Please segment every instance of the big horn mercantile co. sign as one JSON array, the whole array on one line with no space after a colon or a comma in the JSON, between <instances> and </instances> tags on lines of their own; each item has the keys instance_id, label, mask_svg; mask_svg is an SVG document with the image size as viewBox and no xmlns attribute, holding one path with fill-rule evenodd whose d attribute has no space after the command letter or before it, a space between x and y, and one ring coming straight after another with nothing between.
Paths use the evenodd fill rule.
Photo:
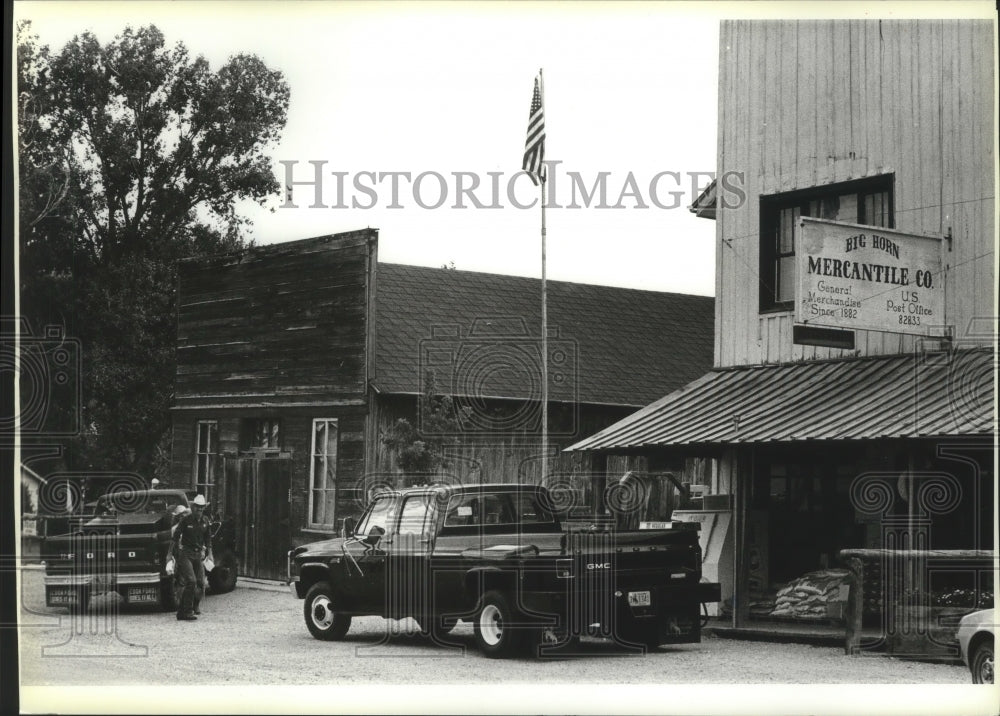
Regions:
<instances>
[{"instance_id":1,"label":"big horn mercantile co. sign","mask_svg":"<svg viewBox=\"0 0 1000 716\"><path fill-rule=\"evenodd\" d=\"M884 228L802 217L799 226L799 241L796 254L797 286L795 322L804 325L849 329L858 329L926 335L942 335L945 323L944 276L942 272L941 237L908 234Z\"/></svg>"}]
</instances>

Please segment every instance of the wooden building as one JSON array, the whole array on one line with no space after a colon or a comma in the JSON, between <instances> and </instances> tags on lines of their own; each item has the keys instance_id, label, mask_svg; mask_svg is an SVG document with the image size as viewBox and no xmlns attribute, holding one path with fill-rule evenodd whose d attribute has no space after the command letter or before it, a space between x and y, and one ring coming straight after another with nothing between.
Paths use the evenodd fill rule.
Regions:
<instances>
[{"instance_id":1,"label":"wooden building","mask_svg":"<svg viewBox=\"0 0 1000 716\"><path fill-rule=\"evenodd\" d=\"M717 221L714 368L689 385L572 447L600 455L642 455L652 462L694 455L711 461L712 505L725 517L728 567L733 575L724 598L736 627L774 614L776 590L811 570L840 567L840 549L915 545L940 549L992 549L995 500L996 275L994 61L994 25L988 21L843 21L725 21L721 24L717 182L690 207L695 215ZM803 216L857 225L871 236L888 229L940 238L941 267L933 279L944 284L944 312L920 332L820 327L796 319L797 253L802 251ZM993 582L991 575L965 575L963 585L974 592Z\"/></svg>"},{"instance_id":2,"label":"wooden building","mask_svg":"<svg viewBox=\"0 0 1000 716\"><path fill-rule=\"evenodd\" d=\"M254 248L241 255L186 260L179 269L177 372L173 414L172 485L192 485L237 519L245 574L281 577L288 547L334 534L345 517L358 515L374 489L411 480L540 481L540 282L535 279L377 262L377 230L365 230ZM549 281L550 478L578 487L580 503L592 501L590 457L559 453L563 447L613 423L649 401L698 377L711 366L713 298ZM403 475L398 451L383 439L402 418L438 445L447 462L431 474ZM423 397L429 393L451 397L451 421L429 414ZM617 474L644 461L622 457L609 466Z\"/></svg>"}]
</instances>

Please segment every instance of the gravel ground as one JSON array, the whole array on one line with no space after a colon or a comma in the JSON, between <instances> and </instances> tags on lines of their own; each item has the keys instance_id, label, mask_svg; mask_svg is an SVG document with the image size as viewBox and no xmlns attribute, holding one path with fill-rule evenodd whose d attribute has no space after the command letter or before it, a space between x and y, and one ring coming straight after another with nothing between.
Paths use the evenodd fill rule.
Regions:
<instances>
[{"instance_id":1,"label":"gravel ground","mask_svg":"<svg viewBox=\"0 0 1000 716\"><path fill-rule=\"evenodd\" d=\"M173 614L135 607L121 608L116 620L105 618L106 605L117 597L98 597L82 620L70 618L66 610L45 608L41 570L26 570L22 582L21 683L28 685L135 685L171 682L193 684L318 684L553 683L624 684L701 683L760 684L969 684L969 674L963 666L905 661L883 656L846 657L840 648L744 641L707 637L699 644L663 647L647 655L632 655L608 641L584 640L576 658L498 661L485 659L475 650L471 626L461 623L452 635L459 646L446 649L420 636L413 620L394 621L371 617L355 619L346 640L336 643L316 641L308 633L302 619L302 603L285 590L261 589L242 584L233 593L207 597L202 604L203 615L198 622L177 622Z\"/></svg>"}]
</instances>

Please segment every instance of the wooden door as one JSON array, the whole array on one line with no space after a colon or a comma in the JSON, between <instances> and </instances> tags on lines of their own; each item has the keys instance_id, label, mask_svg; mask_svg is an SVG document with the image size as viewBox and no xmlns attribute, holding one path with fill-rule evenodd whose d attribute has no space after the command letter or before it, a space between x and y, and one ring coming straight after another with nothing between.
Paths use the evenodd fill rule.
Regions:
<instances>
[{"instance_id":1,"label":"wooden door","mask_svg":"<svg viewBox=\"0 0 1000 716\"><path fill-rule=\"evenodd\" d=\"M290 547L290 520L289 497L291 470L291 460L287 458L231 457L226 456L223 461L223 482L217 486L217 496L226 516L233 519L236 549L240 564L240 575L254 578L285 579L287 551Z\"/></svg>"},{"instance_id":2,"label":"wooden door","mask_svg":"<svg viewBox=\"0 0 1000 716\"><path fill-rule=\"evenodd\" d=\"M253 494L255 463L255 458L227 456L223 458L223 473L224 479L221 484L216 484L216 493L225 517L233 520L235 539L235 548L240 566L239 575L244 576L254 576L255 551L252 538L254 521L253 504Z\"/></svg>"},{"instance_id":3,"label":"wooden door","mask_svg":"<svg viewBox=\"0 0 1000 716\"><path fill-rule=\"evenodd\" d=\"M287 555L291 541L289 496L291 472L291 460L286 458L262 458L256 460L253 475L253 521L251 525L254 576L265 579L285 579Z\"/></svg>"}]
</instances>

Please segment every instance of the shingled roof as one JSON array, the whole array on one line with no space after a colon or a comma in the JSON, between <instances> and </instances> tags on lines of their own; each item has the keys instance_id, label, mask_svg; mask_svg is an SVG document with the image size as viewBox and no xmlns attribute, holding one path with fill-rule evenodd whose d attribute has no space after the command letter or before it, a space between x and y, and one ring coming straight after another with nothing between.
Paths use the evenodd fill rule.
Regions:
<instances>
[{"instance_id":1,"label":"shingled roof","mask_svg":"<svg viewBox=\"0 0 1000 716\"><path fill-rule=\"evenodd\" d=\"M373 384L381 393L420 394L427 367L433 367L438 390L457 395L524 399L539 397L540 357L540 279L383 263L378 264L376 278L376 363ZM710 297L554 281L548 282L550 400L641 407L703 375L713 364L714 299Z\"/></svg>"}]
</instances>

